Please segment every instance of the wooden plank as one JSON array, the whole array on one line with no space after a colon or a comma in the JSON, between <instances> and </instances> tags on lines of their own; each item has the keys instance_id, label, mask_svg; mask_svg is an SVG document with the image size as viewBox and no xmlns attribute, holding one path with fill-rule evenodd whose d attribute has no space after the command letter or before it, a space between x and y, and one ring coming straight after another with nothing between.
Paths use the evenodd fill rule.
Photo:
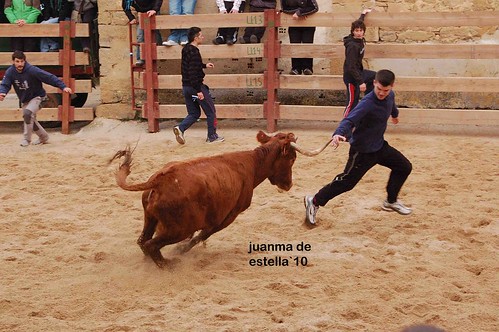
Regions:
<instances>
[{"instance_id":1,"label":"wooden plank","mask_svg":"<svg viewBox=\"0 0 499 332\"><path fill-rule=\"evenodd\" d=\"M179 15L175 16L165 15L160 15L156 16L156 29L172 29L189 28L194 25L203 28L236 27L249 27L247 26L255 27L264 26L264 13L240 13L236 15L208 14L195 14L195 23L193 23L192 16L186 15Z\"/></svg>"},{"instance_id":2,"label":"wooden plank","mask_svg":"<svg viewBox=\"0 0 499 332\"><path fill-rule=\"evenodd\" d=\"M258 44L236 44L231 46L223 45L200 45L199 48L202 55L203 59L218 58L222 58L229 59L233 58L237 59L246 58L257 58L264 57L264 44L260 43ZM157 46L157 59L161 60L170 59L181 59L181 54L182 46Z\"/></svg>"},{"instance_id":3,"label":"wooden plank","mask_svg":"<svg viewBox=\"0 0 499 332\"><path fill-rule=\"evenodd\" d=\"M25 52L27 62L33 65L42 66L59 66L59 52ZM89 65L89 55L83 52L75 52L75 59L76 65ZM0 52L0 66L7 66L12 65L12 52Z\"/></svg>"},{"instance_id":4,"label":"wooden plank","mask_svg":"<svg viewBox=\"0 0 499 332\"><path fill-rule=\"evenodd\" d=\"M211 75L206 75L203 82L211 87L209 88L237 88L256 89L264 87L264 74L213 74ZM182 84L181 81L181 75L158 75L158 89L181 89ZM138 87L143 88L144 86L143 80L139 80Z\"/></svg>"},{"instance_id":5,"label":"wooden plank","mask_svg":"<svg viewBox=\"0 0 499 332\"><path fill-rule=\"evenodd\" d=\"M0 37L22 36L25 37L59 37L59 24L29 24L19 27L14 24L0 24ZM76 23L76 37L89 37L89 23Z\"/></svg>"},{"instance_id":6,"label":"wooden plank","mask_svg":"<svg viewBox=\"0 0 499 332\"><path fill-rule=\"evenodd\" d=\"M473 110L451 109L426 109L400 108L400 125L407 124L435 124L458 125L480 125L499 126L499 110ZM280 105L280 119L297 120L341 121L344 107L338 106L316 106L294 105Z\"/></svg>"},{"instance_id":7,"label":"wooden plank","mask_svg":"<svg viewBox=\"0 0 499 332\"><path fill-rule=\"evenodd\" d=\"M92 84L91 80L76 80L75 83L75 91L73 92L80 93L91 93L92 91ZM44 90L48 93L61 93L61 91L56 87L50 86L52 85L43 84L43 86ZM8 92L12 93L15 93L14 89L13 88Z\"/></svg>"},{"instance_id":8,"label":"wooden plank","mask_svg":"<svg viewBox=\"0 0 499 332\"><path fill-rule=\"evenodd\" d=\"M367 15L365 19L366 26L371 27L438 27L461 26L494 26L499 25L499 11L477 11L455 12L382 12L374 11ZM282 27L293 26L337 27L349 27L351 23L359 17L359 13L318 13L308 16L306 20L292 20L291 15L281 14L280 22Z\"/></svg>"},{"instance_id":9,"label":"wooden plank","mask_svg":"<svg viewBox=\"0 0 499 332\"><path fill-rule=\"evenodd\" d=\"M217 118L230 118L253 119L263 119L263 105L259 104L216 104ZM164 104L159 106L160 112L160 118L165 119L176 119L183 118L187 115L186 106L182 104L174 104L166 105ZM204 112L202 113L201 118L205 118Z\"/></svg>"},{"instance_id":10,"label":"wooden plank","mask_svg":"<svg viewBox=\"0 0 499 332\"><path fill-rule=\"evenodd\" d=\"M384 44L386 43L374 44L368 43L366 47L365 59L372 59L388 58L397 59L493 59L497 59L499 52L499 44L454 44L450 45L446 44ZM314 58L344 58L345 46L339 42L334 44L281 44L281 58L302 57L309 57L312 53Z\"/></svg>"},{"instance_id":11,"label":"wooden plank","mask_svg":"<svg viewBox=\"0 0 499 332\"><path fill-rule=\"evenodd\" d=\"M6 109L0 109L0 122L19 122L23 121L22 114L22 110L15 108L10 108ZM58 121L58 108L44 108L37 113L37 121ZM93 108L75 108L74 116L76 121L90 121L94 119L94 113Z\"/></svg>"},{"instance_id":12,"label":"wooden plank","mask_svg":"<svg viewBox=\"0 0 499 332\"><path fill-rule=\"evenodd\" d=\"M493 93L499 91L499 78L493 77L418 77L398 76L394 86L394 91L428 91L451 92L476 92ZM336 90L344 90L345 88L341 75L313 75L313 81L310 76L284 75L280 75L280 89L313 89Z\"/></svg>"}]
</instances>

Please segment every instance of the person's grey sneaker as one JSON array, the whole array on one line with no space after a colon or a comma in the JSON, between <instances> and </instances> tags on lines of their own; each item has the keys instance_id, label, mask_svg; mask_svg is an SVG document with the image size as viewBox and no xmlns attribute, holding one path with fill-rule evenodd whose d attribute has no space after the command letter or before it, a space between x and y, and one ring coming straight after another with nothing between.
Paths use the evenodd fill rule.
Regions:
<instances>
[{"instance_id":1,"label":"person's grey sneaker","mask_svg":"<svg viewBox=\"0 0 499 332\"><path fill-rule=\"evenodd\" d=\"M20 144L20 146L25 147L29 146L30 142L25 139L23 139Z\"/></svg>"},{"instance_id":2,"label":"person's grey sneaker","mask_svg":"<svg viewBox=\"0 0 499 332\"><path fill-rule=\"evenodd\" d=\"M178 43L172 40L168 40L164 42L161 44L164 46L175 46L179 45Z\"/></svg>"},{"instance_id":3,"label":"person's grey sneaker","mask_svg":"<svg viewBox=\"0 0 499 332\"><path fill-rule=\"evenodd\" d=\"M313 73L311 69L307 68L303 70L303 74L306 75L313 75Z\"/></svg>"},{"instance_id":4,"label":"person's grey sneaker","mask_svg":"<svg viewBox=\"0 0 499 332\"><path fill-rule=\"evenodd\" d=\"M316 225L316 215L319 208L319 206L315 206L313 202L314 195L306 195L304 198L304 203L306 211L306 222L312 225Z\"/></svg>"},{"instance_id":5,"label":"person's grey sneaker","mask_svg":"<svg viewBox=\"0 0 499 332\"><path fill-rule=\"evenodd\" d=\"M293 69L290 71L290 75L300 75L300 73L297 69Z\"/></svg>"},{"instance_id":6,"label":"person's grey sneaker","mask_svg":"<svg viewBox=\"0 0 499 332\"><path fill-rule=\"evenodd\" d=\"M255 35L251 35L250 38L250 43L258 43L258 37Z\"/></svg>"},{"instance_id":7,"label":"person's grey sneaker","mask_svg":"<svg viewBox=\"0 0 499 332\"><path fill-rule=\"evenodd\" d=\"M173 129L173 131L176 137L176 141L180 144L185 144L185 141L183 133L180 129L179 126L175 126Z\"/></svg>"},{"instance_id":8,"label":"person's grey sneaker","mask_svg":"<svg viewBox=\"0 0 499 332\"><path fill-rule=\"evenodd\" d=\"M207 144L208 143L213 143L222 142L224 141L224 137L218 135L218 134L214 134L210 136L206 139Z\"/></svg>"},{"instance_id":9,"label":"person's grey sneaker","mask_svg":"<svg viewBox=\"0 0 499 332\"><path fill-rule=\"evenodd\" d=\"M389 202L385 200L383 203L382 208L383 210L388 211L395 211L399 213L399 214L406 215L412 213L412 209L409 208L405 206L399 201L397 201L393 203L389 203Z\"/></svg>"},{"instance_id":10,"label":"person's grey sneaker","mask_svg":"<svg viewBox=\"0 0 499 332\"><path fill-rule=\"evenodd\" d=\"M48 142L48 138L47 138L43 140L39 138L31 144L35 145L46 144Z\"/></svg>"}]
</instances>

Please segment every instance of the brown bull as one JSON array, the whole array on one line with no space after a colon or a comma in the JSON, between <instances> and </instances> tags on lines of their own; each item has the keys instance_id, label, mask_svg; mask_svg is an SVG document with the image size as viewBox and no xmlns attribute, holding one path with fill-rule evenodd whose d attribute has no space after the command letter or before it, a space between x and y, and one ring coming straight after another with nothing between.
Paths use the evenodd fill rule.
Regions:
<instances>
[{"instance_id":1,"label":"brown bull","mask_svg":"<svg viewBox=\"0 0 499 332\"><path fill-rule=\"evenodd\" d=\"M251 151L232 152L210 157L203 157L183 162L172 162L167 164L160 170L151 176L147 182L138 184L130 184L125 181L130 172L132 160L130 148L116 153L112 160L124 156L124 162L120 165L116 175L117 184L124 190L135 191L143 191L142 200L144 211L144 228L137 242L146 256L150 256L160 268L169 263L160 252L161 247L191 239L180 247L180 252L185 252L201 241L231 224L239 214L250 206L254 188L268 178L272 184L286 191L292 187L292 167L296 158L296 151L310 156L320 153L329 143L322 148L312 152L304 151L296 144L296 138L292 133L269 136L261 131L257 134L257 139L262 145ZM193 236L196 231L201 232Z\"/></svg>"}]
</instances>

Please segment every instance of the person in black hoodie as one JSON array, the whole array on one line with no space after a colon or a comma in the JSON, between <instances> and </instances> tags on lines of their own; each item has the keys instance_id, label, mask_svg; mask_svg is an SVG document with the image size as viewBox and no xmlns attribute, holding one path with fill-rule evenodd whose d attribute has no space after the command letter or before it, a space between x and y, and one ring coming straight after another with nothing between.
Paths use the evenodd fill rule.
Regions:
<instances>
[{"instance_id":1,"label":"person in black hoodie","mask_svg":"<svg viewBox=\"0 0 499 332\"><path fill-rule=\"evenodd\" d=\"M125 13L129 20L129 24L137 24L137 43L144 43L144 33L143 29L140 29L137 18L132 14L131 7L135 8L137 12L142 13L147 13L148 17L158 14L162 5L163 0L122 0L122 7ZM145 61L141 58L140 53L140 49L141 48L137 47L136 52L136 65L140 66L144 65ZM162 38L159 30L155 30L156 45L162 45Z\"/></svg>"},{"instance_id":2,"label":"person in black hoodie","mask_svg":"<svg viewBox=\"0 0 499 332\"><path fill-rule=\"evenodd\" d=\"M343 69L343 79L347 89L347 98L346 107L344 111L344 117L348 116L351 110L358 104L360 92L364 92L365 95L373 90L373 83L376 72L369 70L365 70L362 63L365 51L366 42L364 38L366 27L364 22L364 18L367 13L371 11L370 9L364 9L358 20L351 23L351 33L343 38L345 49L345 59Z\"/></svg>"},{"instance_id":3,"label":"person in black hoodie","mask_svg":"<svg viewBox=\"0 0 499 332\"><path fill-rule=\"evenodd\" d=\"M281 0L282 13L291 14L294 20L304 19L309 15L318 11L318 5L316 0ZM290 43L313 43L316 27L289 27L288 30ZM302 74L309 75L313 75L313 58L292 58L291 61L292 64L291 75L297 75Z\"/></svg>"}]
</instances>

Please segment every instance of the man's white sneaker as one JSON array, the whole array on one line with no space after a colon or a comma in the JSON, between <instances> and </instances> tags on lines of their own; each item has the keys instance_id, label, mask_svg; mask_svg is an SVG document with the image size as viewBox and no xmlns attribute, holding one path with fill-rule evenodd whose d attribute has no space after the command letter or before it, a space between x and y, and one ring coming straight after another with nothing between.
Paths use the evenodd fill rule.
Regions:
<instances>
[{"instance_id":1,"label":"man's white sneaker","mask_svg":"<svg viewBox=\"0 0 499 332\"><path fill-rule=\"evenodd\" d=\"M313 202L314 196L312 195L306 195L304 198L304 203L306 211L306 222L314 226L316 222L315 217L316 219L316 214L319 208L319 206L315 206Z\"/></svg>"},{"instance_id":2,"label":"man's white sneaker","mask_svg":"<svg viewBox=\"0 0 499 332\"><path fill-rule=\"evenodd\" d=\"M401 202L397 201L393 203L389 203L389 202L385 200L383 203L382 208L383 210L388 211L395 211L399 213L399 214L406 215L412 213L412 209L409 208L403 205Z\"/></svg>"},{"instance_id":3,"label":"man's white sneaker","mask_svg":"<svg viewBox=\"0 0 499 332\"><path fill-rule=\"evenodd\" d=\"M25 147L29 146L30 142L25 139L23 139L20 144L20 146Z\"/></svg>"},{"instance_id":4,"label":"man's white sneaker","mask_svg":"<svg viewBox=\"0 0 499 332\"><path fill-rule=\"evenodd\" d=\"M44 140L42 140L39 138L31 144L35 145L46 144L48 142L48 138Z\"/></svg>"},{"instance_id":5,"label":"man's white sneaker","mask_svg":"<svg viewBox=\"0 0 499 332\"><path fill-rule=\"evenodd\" d=\"M179 126L175 126L173 129L173 131L176 137L176 141L180 144L185 144L185 141L183 133L180 129Z\"/></svg>"},{"instance_id":6,"label":"man's white sneaker","mask_svg":"<svg viewBox=\"0 0 499 332\"><path fill-rule=\"evenodd\" d=\"M179 45L178 43L172 40L168 40L164 42L161 44L164 46L175 46Z\"/></svg>"}]
</instances>

